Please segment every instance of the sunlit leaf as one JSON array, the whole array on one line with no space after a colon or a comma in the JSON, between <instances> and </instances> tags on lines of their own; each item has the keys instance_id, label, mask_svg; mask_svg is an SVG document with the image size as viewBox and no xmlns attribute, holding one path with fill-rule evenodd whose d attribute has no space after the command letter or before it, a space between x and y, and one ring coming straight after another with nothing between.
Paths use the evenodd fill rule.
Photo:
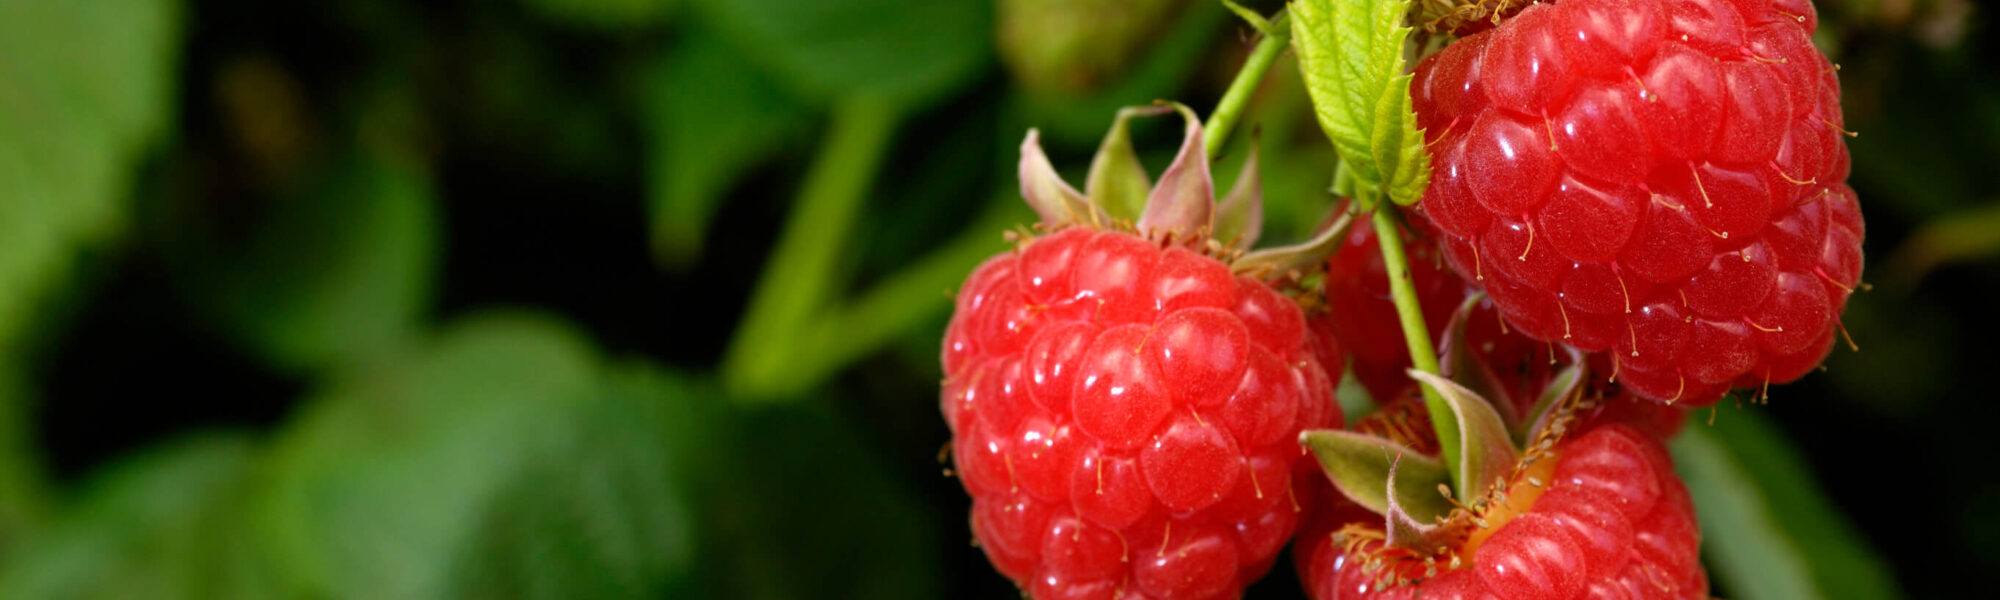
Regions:
<instances>
[{"instance_id":1,"label":"sunlit leaf","mask_svg":"<svg viewBox=\"0 0 2000 600\"><path fill-rule=\"evenodd\" d=\"M1719 416L1714 426L1690 425L1671 445L1673 456L1694 500L1703 536L1703 552L1723 597L1758 599L1806 599L1832 597L1862 599L1899 597L1892 579L1883 569L1884 559L1874 553L1812 480L1808 464L1779 432L1746 409Z\"/></svg>"},{"instance_id":2,"label":"sunlit leaf","mask_svg":"<svg viewBox=\"0 0 2000 600\"><path fill-rule=\"evenodd\" d=\"M1383 198L1401 205L1415 204L1428 182L1430 165L1412 107L1409 89L1411 77L1404 69L1404 43L1411 29L1405 24L1409 0L1299 0L1291 3L1294 48L1320 125L1355 178L1355 197L1368 206Z\"/></svg>"},{"instance_id":3,"label":"sunlit leaf","mask_svg":"<svg viewBox=\"0 0 2000 600\"><path fill-rule=\"evenodd\" d=\"M0 238L7 246L0 254L0 353L12 346L39 299L70 267L79 247L104 240L119 229L135 160L174 112L169 92L178 70L180 18L178 3L161 0L107 0L99 2L0 2L0 94Z\"/></svg>"}]
</instances>

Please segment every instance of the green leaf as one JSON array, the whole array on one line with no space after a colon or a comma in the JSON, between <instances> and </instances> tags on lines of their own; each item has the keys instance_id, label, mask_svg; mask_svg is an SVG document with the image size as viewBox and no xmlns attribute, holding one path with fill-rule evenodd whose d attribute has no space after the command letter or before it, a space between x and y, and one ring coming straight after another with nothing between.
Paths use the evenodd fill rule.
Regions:
<instances>
[{"instance_id":1,"label":"green leaf","mask_svg":"<svg viewBox=\"0 0 2000 600\"><path fill-rule=\"evenodd\" d=\"M548 319L520 314L491 314L459 322L429 343L339 379L321 393L275 438L269 480L253 511L277 570L307 597L437 598L480 579L467 556L494 557L492 544L509 536L499 529L524 522L540 526L560 517L547 516L579 505L629 507L630 503L594 504L577 485L602 485L639 498L655 494L622 481L634 465L594 465L605 472L568 475L536 486L522 481L557 476L547 464L586 468L575 461L579 441L600 440L625 448L629 433L591 430L606 401L594 352L574 330ZM569 498L519 499L511 495L539 493ZM646 463L644 456L619 458Z\"/></svg>"},{"instance_id":2,"label":"green leaf","mask_svg":"<svg viewBox=\"0 0 2000 600\"><path fill-rule=\"evenodd\" d=\"M24 326L35 321L35 306L72 266L79 248L104 241L120 230L125 196L132 185L131 168L174 113L171 90L179 68L180 3L162 0L107 0L96 2L0 2L0 105L0 238L7 246L0 254L0 353L12 352Z\"/></svg>"},{"instance_id":3,"label":"green leaf","mask_svg":"<svg viewBox=\"0 0 2000 600\"><path fill-rule=\"evenodd\" d=\"M1430 164L1410 101L1410 75L1404 71L1404 44L1410 29L1405 23L1409 0L1297 0L1291 4L1294 48L1320 124L1355 179L1354 194L1367 208L1384 197L1402 206L1416 203L1428 181Z\"/></svg>"},{"instance_id":4,"label":"green leaf","mask_svg":"<svg viewBox=\"0 0 2000 600\"><path fill-rule=\"evenodd\" d=\"M655 62L647 76L649 89L645 109L648 190L652 243L656 256L669 265L684 266L700 258L709 222L734 181L801 133L807 124L806 108L787 94L765 74L747 66L745 58L709 32L695 28Z\"/></svg>"},{"instance_id":5,"label":"green leaf","mask_svg":"<svg viewBox=\"0 0 2000 600\"><path fill-rule=\"evenodd\" d=\"M246 243L225 243L214 222L169 220L161 225L182 242L173 246L178 273L199 304L212 313L230 333L281 368L293 371L315 371L376 357L410 340L431 304L439 259L441 218L428 173L404 160L357 151L297 180L264 207L270 210Z\"/></svg>"},{"instance_id":6,"label":"green leaf","mask_svg":"<svg viewBox=\"0 0 2000 600\"><path fill-rule=\"evenodd\" d=\"M1492 486L1505 480L1518 461L1518 455L1505 422L1488 402L1472 391L1438 375L1412 369L1408 373L1422 384L1431 387L1440 395L1451 412L1460 438L1459 468L1453 470L1456 480L1453 487L1460 501L1469 504L1483 498Z\"/></svg>"},{"instance_id":7,"label":"green leaf","mask_svg":"<svg viewBox=\"0 0 2000 600\"><path fill-rule=\"evenodd\" d=\"M237 561L249 554L239 511L255 463L254 446L246 435L220 433L180 440L130 459L93 478L73 507L57 525L19 555L11 555L0 575L0 598L192 598L269 596L272 591L255 585Z\"/></svg>"},{"instance_id":8,"label":"green leaf","mask_svg":"<svg viewBox=\"0 0 2000 600\"><path fill-rule=\"evenodd\" d=\"M1340 430L1314 430L1301 433L1300 442L1311 451L1335 487L1356 504L1380 514L1388 515L1393 504L1418 522L1429 523L1448 513L1453 507L1438 490L1439 486L1448 484L1450 475L1437 460L1390 440L1363 433ZM1392 482L1390 475L1392 470L1396 473Z\"/></svg>"},{"instance_id":9,"label":"green leaf","mask_svg":"<svg viewBox=\"0 0 2000 600\"><path fill-rule=\"evenodd\" d=\"M672 379L644 369L634 369L611 381L601 401L582 406L573 425L549 456L532 457L485 510L467 551L453 558L453 596L546 598L659 596L668 581L679 578L693 556L692 509L682 454L663 437L702 430L703 421L683 419L677 405L695 401Z\"/></svg>"},{"instance_id":10,"label":"green leaf","mask_svg":"<svg viewBox=\"0 0 2000 600\"><path fill-rule=\"evenodd\" d=\"M823 101L859 95L911 106L923 105L969 81L991 57L993 6L981 1L902 2L894 0L820 0L808 3L791 0L703 0L694 4L713 26L731 36L737 47L800 91Z\"/></svg>"},{"instance_id":11,"label":"green leaf","mask_svg":"<svg viewBox=\"0 0 2000 600\"><path fill-rule=\"evenodd\" d=\"M1703 552L1724 597L1784 600L1832 597L1862 599L1899 597L1895 584L1882 565L1886 564L1832 505L1810 476L1811 466L1777 430L1746 409L1720 417L1712 428L1692 424L1670 446L1679 470L1695 502L1703 536Z\"/></svg>"}]
</instances>

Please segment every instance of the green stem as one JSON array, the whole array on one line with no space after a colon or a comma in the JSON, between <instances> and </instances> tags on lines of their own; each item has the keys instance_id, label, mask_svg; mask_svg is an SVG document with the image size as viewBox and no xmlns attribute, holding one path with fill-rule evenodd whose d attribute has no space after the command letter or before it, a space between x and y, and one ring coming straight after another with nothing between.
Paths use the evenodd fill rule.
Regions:
<instances>
[{"instance_id":1,"label":"green stem","mask_svg":"<svg viewBox=\"0 0 2000 600\"><path fill-rule=\"evenodd\" d=\"M1440 372L1437 357L1410 275L1407 258L1392 208L1385 201L1373 212L1372 219L1385 268L1389 278L1391 294L1414 367L1432 374ZM1439 417L1453 414L1437 391L1426 385L1420 385L1426 408L1446 466L1455 479L1460 453L1459 433L1452 419Z\"/></svg>"},{"instance_id":2,"label":"green stem","mask_svg":"<svg viewBox=\"0 0 2000 600\"><path fill-rule=\"evenodd\" d=\"M1205 151L1212 158L1216 156L1229 137L1252 96L1276 60L1289 45L1290 31L1286 13L1281 10L1264 25L1262 38L1253 49L1206 123Z\"/></svg>"},{"instance_id":3,"label":"green stem","mask_svg":"<svg viewBox=\"0 0 2000 600\"><path fill-rule=\"evenodd\" d=\"M792 386L787 384L788 368L801 352L794 336L808 326L830 297L840 256L873 178L889 147L900 112L893 105L870 99L853 99L838 104L833 112L831 127L801 189L799 198L754 291L745 316L723 361L722 372L727 387L745 398L768 398Z\"/></svg>"},{"instance_id":4,"label":"green stem","mask_svg":"<svg viewBox=\"0 0 2000 600\"><path fill-rule=\"evenodd\" d=\"M1007 248L1001 233L1013 224L1029 221L1034 217L1019 200L1018 192L1010 191L998 197L975 222L947 244L874 285L871 289L828 315L813 332L814 352L795 366L791 379L801 386L809 385L893 341L896 337L925 324L952 305L951 293L980 262Z\"/></svg>"}]
</instances>

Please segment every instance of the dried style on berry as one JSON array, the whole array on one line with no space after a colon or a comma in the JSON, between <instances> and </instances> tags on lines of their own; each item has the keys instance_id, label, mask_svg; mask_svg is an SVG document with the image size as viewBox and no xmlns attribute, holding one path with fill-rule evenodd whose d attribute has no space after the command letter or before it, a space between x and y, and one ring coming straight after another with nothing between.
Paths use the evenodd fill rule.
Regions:
<instances>
[{"instance_id":1,"label":"dried style on berry","mask_svg":"<svg viewBox=\"0 0 2000 600\"><path fill-rule=\"evenodd\" d=\"M1342 422L1332 397L1340 350L1311 332L1299 307L1264 279L1323 259L1323 250L1345 231L1336 226L1305 247L1247 254L1261 218L1253 161L1228 199L1217 208L1199 121L1184 107L1144 107L1121 112L1090 170L1086 191L1078 192L1058 177L1031 130L1021 150L1021 193L1043 219L1036 232L976 269L962 287L944 344L942 410L952 431L955 471L973 500L972 531L995 567L1037 598L1200 598L1233 596L1265 572L1293 532L1305 498L1292 484L1295 472L1317 476L1297 438L1302 429L1336 427ZM1156 184L1147 181L1126 136L1128 118L1176 111L1188 121L1181 151Z\"/></svg>"},{"instance_id":2,"label":"dried style on berry","mask_svg":"<svg viewBox=\"0 0 2000 600\"><path fill-rule=\"evenodd\" d=\"M1862 222L1848 172L1836 69L1809 41L1817 19L1805 0L1566 0L1529 6L1496 28L1458 40L1419 64L1411 91L1435 170L1419 210L1442 233L1442 249L1456 272L1490 294L1512 326L1539 340L1562 343L1603 356L1613 378L1642 397L1669 403L1710 404L1731 387L1758 387L1795 380L1819 364L1832 346L1845 300L1860 282Z\"/></svg>"}]
</instances>

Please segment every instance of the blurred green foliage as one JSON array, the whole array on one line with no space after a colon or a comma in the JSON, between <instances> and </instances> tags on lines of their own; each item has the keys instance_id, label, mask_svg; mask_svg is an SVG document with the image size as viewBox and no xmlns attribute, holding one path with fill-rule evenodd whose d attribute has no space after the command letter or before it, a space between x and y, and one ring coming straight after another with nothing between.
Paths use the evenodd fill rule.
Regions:
<instances>
[{"instance_id":1,"label":"blurred green foliage","mask_svg":"<svg viewBox=\"0 0 2000 600\"><path fill-rule=\"evenodd\" d=\"M1170 97L1207 112L1250 47L1249 29L1210 1L560 0L422 5L366 0L275 7L243 0L0 1L0 437L0 598L463 597L1016 597L968 540L965 497L939 463L947 432L935 414L937 342L958 281L1030 217L1015 193L1014 159L1025 130L1040 127L1055 162L1074 182L1117 108ZM1870 292L1856 294L1843 321L1864 351L1835 353L1826 373L1775 391L1771 406L1721 406L1713 427L1696 422L1674 448L1704 521L1712 572L1726 598L1955 596L1965 574L2000 568L2000 481L1983 426L1997 416L1969 374L1991 367L2000 182L1983 164L2000 148L2000 91L1990 10L1968 0L1822 0L1820 42L1840 61L1856 186L1869 219ZM1217 160L1216 173L1232 178L1252 142L1262 150L1268 245L1300 240L1327 213L1333 152L1320 135L1292 57L1284 56ZM1140 162L1155 173L1167 163L1179 129L1165 119L1133 122ZM1283 565L1251 597L1298 595Z\"/></svg>"},{"instance_id":2,"label":"blurred green foliage","mask_svg":"<svg viewBox=\"0 0 2000 600\"><path fill-rule=\"evenodd\" d=\"M1897 592L1882 563L1836 509L1835 505L1813 481L1810 465L1782 434L1751 412L1718 417L1712 426L1693 427L1673 442L1673 456L1698 507L1703 539L1703 550L1713 568L1711 575L1736 598L1806 599L1832 597L1863 599L1896 598Z\"/></svg>"},{"instance_id":3,"label":"blurred green foliage","mask_svg":"<svg viewBox=\"0 0 2000 600\"><path fill-rule=\"evenodd\" d=\"M120 206L133 178L135 160L166 124L173 110L172 75L180 40L181 17L176 3L165 0L120 0L100 3L7 2L0 5L0 69L9 84L0 101L0 163L0 188L7 192L0 204L0 239L7 239L8 249L0 257L0 319L0 352L12 348L23 327L35 320L33 304L74 260L77 247L101 242L123 226Z\"/></svg>"}]
</instances>

